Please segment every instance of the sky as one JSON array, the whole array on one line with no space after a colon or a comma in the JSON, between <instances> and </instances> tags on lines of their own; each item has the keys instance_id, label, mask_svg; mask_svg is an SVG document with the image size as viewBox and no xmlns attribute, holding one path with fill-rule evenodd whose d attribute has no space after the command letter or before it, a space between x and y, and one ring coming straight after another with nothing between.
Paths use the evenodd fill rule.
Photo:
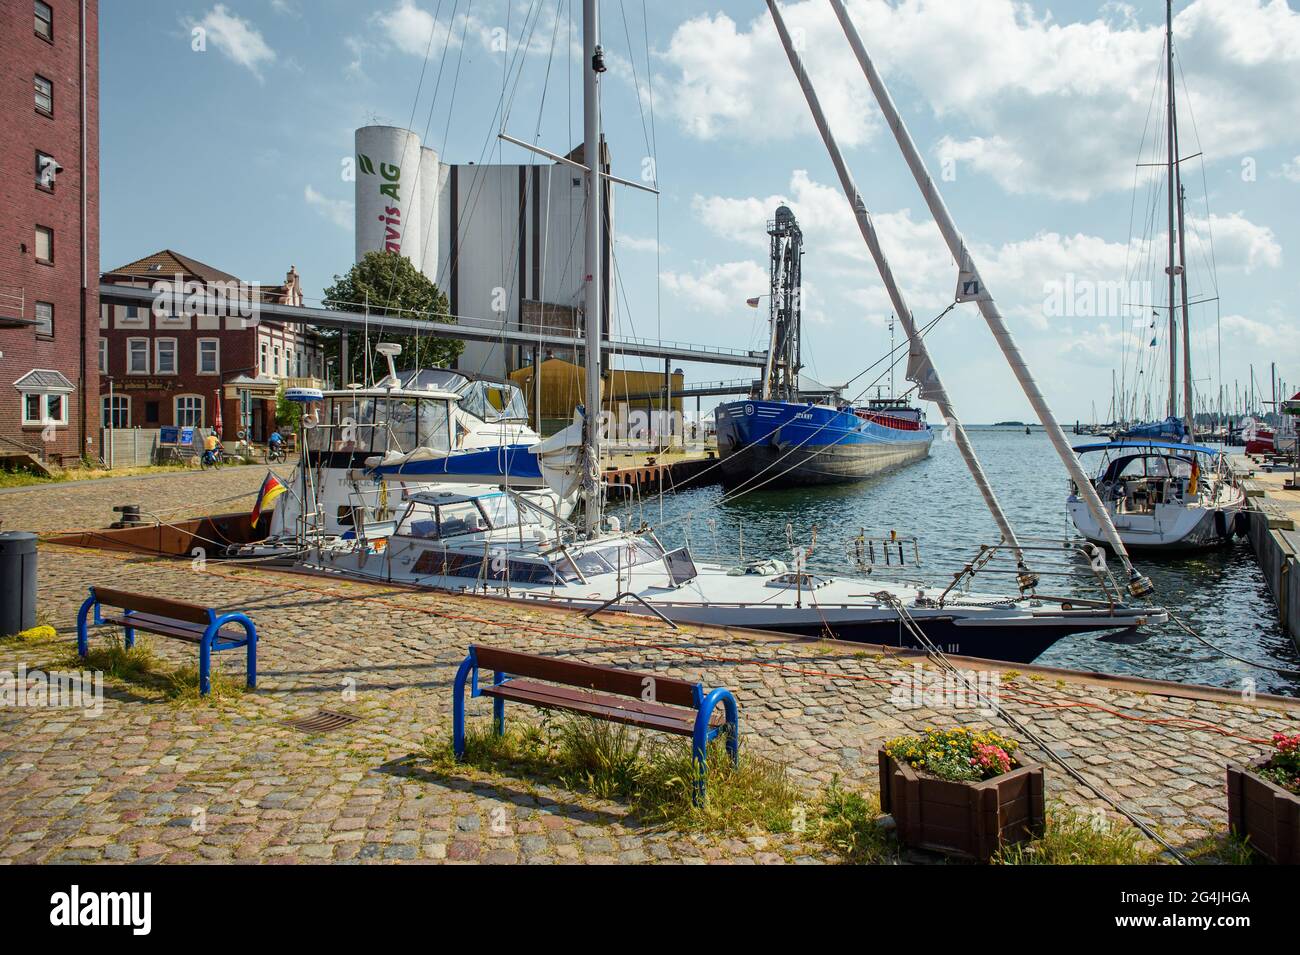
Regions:
<instances>
[{"instance_id":1,"label":"sky","mask_svg":"<svg viewBox=\"0 0 1300 955\"><path fill-rule=\"evenodd\" d=\"M581 140L580 0L225 0L103 0L100 13L101 265L105 270L169 247L251 281L278 284L291 264L299 269L309 301L353 262L353 184L348 178L355 127L372 123L409 126L449 162L545 162L496 138L499 129L560 153ZM1110 420L1114 379L1144 412L1162 416L1167 390L1165 178L1164 159L1163 3L1079 0L848 0L847 5L1048 402L1063 422ZM824 383L889 386L878 362L890 348L890 305L762 2L603 0L603 121L617 176L655 179L660 195L620 187L615 202L618 332L709 345L764 347L767 313L744 302L767 291L767 223L780 203L791 205L805 236L803 356L807 372ZM1251 372L1267 398L1271 361L1280 379L1300 384L1300 333L1295 315L1300 247L1300 9L1285 0L1176 0L1174 50L1185 206L1193 381L1200 404L1248 391ZM953 304L958 273L826 0L781 4L906 300L921 325ZM962 419L972 423L1033 417L977 307L962 303L935 324L926 341ZM744 378L743 369L686 364L687 382Z\"/></svg>"}]
</instances>

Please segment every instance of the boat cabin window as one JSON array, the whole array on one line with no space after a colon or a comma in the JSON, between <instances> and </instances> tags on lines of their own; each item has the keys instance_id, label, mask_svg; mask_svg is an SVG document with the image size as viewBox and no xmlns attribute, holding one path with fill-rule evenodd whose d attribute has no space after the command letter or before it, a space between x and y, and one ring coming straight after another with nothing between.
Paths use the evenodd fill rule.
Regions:
<instances>
[{"instance_id":1,"label":"boat cabin window","mask_svg":"<svg viewBox=\"0 0 1300 955\"><path fill-rule=\"evenodd\" d=\"M520 389L513 385L502 383L479 380L470 382L460 391L461 397L460 406L470 413L486 421L527 420L528 414L525 399Z\"/></svg>"},{"instance_id":2,"label":"boat cabin window","mask_svg":"<svg viewBox=\"0 0 1300 955\"><path fill-rule=\"evenodd\" d=\"M382 454L392 451L401 453L424 447L444 451L450 450L449 429L449 402L443 398L330 396L316 426L308 429L308 448L313 451L350 452L364 454Z\"/></svg>"},{"instance_id":3,"label":"boat cabin window","mask_svg":"<svg viewBox=\"0 0 1300 955\"><path fill-rule=\"evenodd\" d=\"M1171 478L1189 479L1191 472L1191 462L1183 458L1141 456L1134 458L1124 465L1118 476L1122 479L1157 478Z\"/></svg>"}]
</instances>

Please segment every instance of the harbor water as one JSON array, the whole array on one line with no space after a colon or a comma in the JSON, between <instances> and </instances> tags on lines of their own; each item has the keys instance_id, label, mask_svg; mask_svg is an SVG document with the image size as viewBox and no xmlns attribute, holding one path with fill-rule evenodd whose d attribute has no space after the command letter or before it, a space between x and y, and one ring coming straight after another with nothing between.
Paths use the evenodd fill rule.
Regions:
<instances>
[{"instance_id":1,"label":"harbor water","mask_svg":"<svg viewBox=\"0 0 1300 955\"><path fill-rule=\"evenodd\" d=\"M929 457L919 463L857 483L827 487L753 491L733 498L718 485L705 485L671 494L646 496L610 507L626 524L650 523L667 547L689 542L698 559L736 563L743 539L744 556L790 559L792 546L813 549L808 568L821 574L854 574L855 537L914 536L919 539L921 568L877 570L872 575L944 585L982 545L997 542L997 530L954 444L940 433ZM1157 586L1153 601L1174 610L1208 641L1236 656L1277 667L1300 669L1300 656L1284 631L1247 539L1239 539L1227 548L1179 556L1137 557L1139 566ZM1062 639L1035 662L1045 665L1300 696L1300 680L1231 659L1191 637L1172 623L1153 629L1146 643L1125 646L1082 633ZM1002 504L1019 535L1058 542L1075 534L1065 509L1069 477L1041 429L974 427L967 430ZM1097 596L1095 581L1082 559L1073 559L1078 572L1064 578L1045 576L1039 590L1050 594ZM1015 576L1005 573L981 574L973 591L1014 593ZM1064 550L1055 549L1033 554L1030 564L1043 567L1067 559Z\"/></svg>"}]
</instances>

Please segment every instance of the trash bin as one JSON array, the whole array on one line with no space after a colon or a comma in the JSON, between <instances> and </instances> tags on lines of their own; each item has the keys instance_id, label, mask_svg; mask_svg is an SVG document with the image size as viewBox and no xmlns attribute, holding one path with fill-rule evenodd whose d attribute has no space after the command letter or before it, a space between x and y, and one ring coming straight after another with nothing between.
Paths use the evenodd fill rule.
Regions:
<instances>
[{"instance_id":1,"label":"trash bin","mask_svg":"<svg viewBox=\"0 0 1300 955\"><path fill-rule=\"evenodd\" d=\"M36 626L37 588L37 536L33 533L20 531L0 532L0 636L9 636Z\"/></svg>"}]
</instances>

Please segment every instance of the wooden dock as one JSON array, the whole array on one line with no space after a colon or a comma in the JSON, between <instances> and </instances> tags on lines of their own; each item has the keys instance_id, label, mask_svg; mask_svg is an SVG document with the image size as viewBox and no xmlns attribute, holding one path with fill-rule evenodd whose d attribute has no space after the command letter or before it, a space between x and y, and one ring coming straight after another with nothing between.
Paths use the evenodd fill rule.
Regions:
<instances>
[{"instance_id":1,"label":"wooden dock","mask_svg":"<svg viewBox=\"0 0 1300 955\"><path fill-rule=\"evenodd\" d=\"M717 455L713 448L697 451L673 451L661 453L640 452L612 455L602 475L606 486L627 488L639 494L657 494L718 482Z\"/></svg>"}]
</instances>

